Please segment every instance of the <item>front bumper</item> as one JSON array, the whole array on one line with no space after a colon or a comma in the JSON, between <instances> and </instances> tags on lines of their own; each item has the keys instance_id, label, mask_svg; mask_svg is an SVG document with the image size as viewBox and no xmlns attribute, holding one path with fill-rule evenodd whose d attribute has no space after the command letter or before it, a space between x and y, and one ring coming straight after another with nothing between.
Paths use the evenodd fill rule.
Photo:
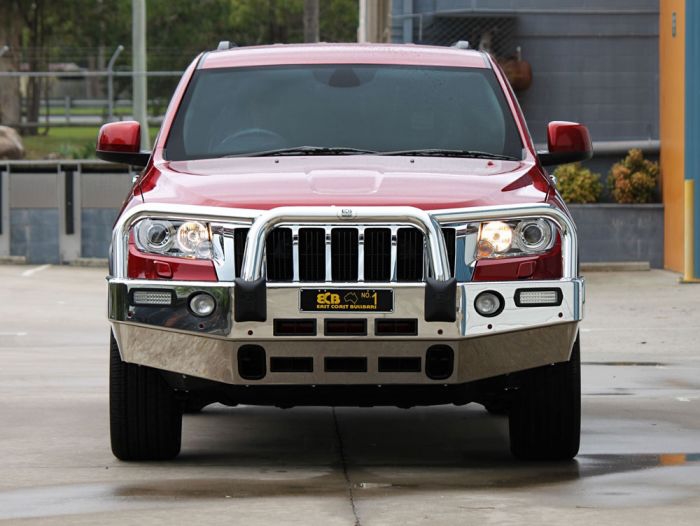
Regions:
<instances>
[{"instance_id":1,"label":"front bumper","mask_svg":"<svg viewBox=\"0 0 700 526\"><path fill-rule=\"evenodd\" d=\"M395 296L394 311L390 313L363 313L343 314L299 312L299 295L302 288L323 288L325 284L267 284L268 321L234 322L232 308L236 293L235 283L161 282L113 278L109 280L109 316L124 361L231 384L399 384L462 383L568 360L583 312L584 284L579 278L553 281L487 282L458 283L456 296L457 308L455 322L427 322L424 318L425 284L349 284L343 288L392 288ZM257 381L244 378L239 373L237 355L240 348L250 343L266 349L266 375ZM436 380L425 375L426 350L437 345L450 347L455 357L450 376ZM544 288L561 290L561 305L525 307L515 304L516 291ZM364 319L368 328L366 336L327 336L322 329L325 321L341 318ZM318 330L315 336L279 336L274 333L274 319L315 319ZM413 336L377 336L374 332L375 322L382 319L416 320L417 330ZM505 306L500 314L491 318L482 317L475 311L474 298L482 291L496 291L505 299ZM205 321L189 312L187 299L199 292L207 292L217 300L216 312ZM175 299L170 307L133 305L133 291L170 291ZM366 358L366 370L359 372L334 372L326 370L325 359L344 357ZM381 371L380 360L386 358L421 358L420 371ZM295 372L275 371L275 358L310 358L313 365L310 371Z\"/></svg>"},{"instance_id":2,"label":"front bumper","mask_svg":"<svg viewBox=\"0 0 700 526\"><path fill-rule=\"evenodd\" d=\"M172 372L237 385L268 384L274 385L441 384L463 383L568 360L583 315L584 283L577 275L577 248L575 228L569 217L557 208L541 204L482 207L427 212L410 207L286 207L260 211L152 204L135 206L119 218L113 233L109 286L109 315L123 360ZM422 231L425 237L425 260L429 278L420 283L372 282L333 283L327 268L325 283L301 283L296 276L291 283L265 282L263 267L266 235L276 227L287 223L322 226L332 224L408 224ZM544 217L556 224L561 237L563 278L555 281L472 282L468 266L474 263L459 257L452 277L441 227L476 221ZM219 282L188 282L137 280L127 278L128 242L131 225L146 217L167 217L171 219L200 219L217 226L214 245L223 249L215 259ZM300 290L331 288L354 289L392 289L394 307L387 312L300 312ZM227 228L240 224L249 227L239 276L234 274ZM492 317L479 316L473 304L477 294L493 290L504 299L503 311ZM521 290L557 289L557 302L548 306L522 306L516 299ZM242 353L253 345L264 351L263 375L242 374ZM196 317L188 308L189 298L204 291L216 299L216 311L204 318ZM301 319L317 328L303 336L289 336L275 330L276 321ZM168 292L168 306L140 305L134 299L134 291ZM410 323L410 334L381 335L375 327L384 319ZM365 330L330 333L326 327L342 318L361 323ZM473 253L475 237L464 227L457 236L461 254ZM439 374L431 374L429 365L437 360L444 362ZM392 249L392 269L396 261L396 249Z\"/></svg>"}]
</instances>

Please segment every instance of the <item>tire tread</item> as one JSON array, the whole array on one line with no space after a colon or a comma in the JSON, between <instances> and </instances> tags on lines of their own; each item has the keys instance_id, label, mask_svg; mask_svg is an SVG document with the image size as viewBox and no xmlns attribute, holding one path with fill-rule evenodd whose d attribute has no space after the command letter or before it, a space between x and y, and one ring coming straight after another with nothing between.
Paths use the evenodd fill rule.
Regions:
<instances>
[{"instance_id":1,"label":"tire tread","mask_svg":"<svg viewBox=\"0 0 700 526\"><path fill-rule=\"evenodd\" d=\"M115 337L111 333L110 338L110 433L112 452L120 460L165 460L174 458L179 454L181 446L182 414L180 405L173 392L157 371L151 368L122 362Z\"/></svg>"},{"instance_id":2,"label":"tire tread","mask_svg":"<svg viewBox=\"0 0 700 526\"><path fill-rule=\"evenodd\" d=\"M528 460L569 460L577 455L580 444L580 343L577 335L569 361L535 369L526 373L520 389L516 394L509 415L509 425L511 452L517 458Z\"/></svg>"}]
</instances>

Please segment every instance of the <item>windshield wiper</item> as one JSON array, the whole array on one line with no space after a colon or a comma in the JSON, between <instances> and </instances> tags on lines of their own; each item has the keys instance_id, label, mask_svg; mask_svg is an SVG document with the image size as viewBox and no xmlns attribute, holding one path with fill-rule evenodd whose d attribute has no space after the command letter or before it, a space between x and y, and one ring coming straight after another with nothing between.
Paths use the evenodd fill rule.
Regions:
<instances>
[{"instance_id":1,"label":"windshield wiper","mask_svg":"<svg viewBox=\"0 0 700 526\"><path fill-rule=\"evenodd\" d=\"M450 157L477 158L501 160L512 160L516 161L521 159L511 156L474 150L442 149L431 149L402 150L394 151L390 151L380 152L380 155L395 156L431 156Z\"/></svg>"},{"instance_id":2,"label":"windshield wiper","mask_svg":"<svg viewBox=\"0 0 700 526\"><path fill-rule=\"evenodd\" d=\"M345 147L332 147L310 146L299 146L287 148L229 155L225 157L237 157L241 156L250 157L279 156L292 156L315 155L345 155L368 154L377 154L378 152L371 150L367 150Z\"/></svg>"}]
</instances>

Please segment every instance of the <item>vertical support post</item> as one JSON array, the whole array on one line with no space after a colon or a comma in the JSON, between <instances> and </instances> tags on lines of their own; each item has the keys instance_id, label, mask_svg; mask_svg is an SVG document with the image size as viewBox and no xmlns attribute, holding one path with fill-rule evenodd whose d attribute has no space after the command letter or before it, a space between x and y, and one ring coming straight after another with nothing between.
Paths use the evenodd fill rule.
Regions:
<instances>
[{"instance_id":1,"label":"vertical support post","mask_svg":"<svg viewBox=\"0 0 700 526\"><path fill-rule=\"evenodd\" d=\"M684 190L684 269L683 282L692 282L696 281L694 271L694 230L693 226L694 220L694 179L686 179Z\"/></svg>"},{"instance_id":2,"label":"vertical support post","mask_svg":"<svg viewBox=\"0 0 700 526\"><path fill-rule=\"evenodd\" d=\"M61 263L65 263L77 260L81 255L81 197L80 193L81 183L80 165L69 165L63 166L59 165L57 173L58 182L59 238L59 259Z\"/></svg>"},{"instance_id":3,"label":"vertical support post","mask_svg":"<svg viewBox=\"0 0 700 526\"><path fill-rule=\"evenodd\" d=\"M74 172L72 168L64 170L64 196L65 208L64 212L65 222L65 235L72 235L75 233L74 206Z\"/></svg>"},{"instance_id":4,"label":"vertical support post","mask_svg":"<svg viewBox=\"0 0 700 526\"><path fill-rule=\"evenodd\" d=\"M133 110L134 118L141 124L141 150L150 150L150 142L148 129L147 108L147 78L146 74L147 70L146 55L146 0L132 0L132 15L133 69Z\"/></svg>"},{"instance_id":5,"label":"vertical support post","mask_svg":"<svg viewBox=\"0 0 700 526\"><path fill-rule=\"evenodd\" d=\"M693 1L685 1L685 127L684 150L685 159L684 176L684 282L700 282L700 215L698 211L700 207L700 196L698 190L700 186L700 103L697 96L700 89L700 66L698 62L700 55L700 3Z\"/></svg>"},{"instance_id":6,"label":"vertical support post","mask_svg":"<svg viewBox=\"0 0 700 526\"><path fill-rule=\"evenodd\" d=\"M304 42L319 42L319 0L304 0L303 20L304 38Z\"/></svg>"},{"instance_id":7,"label":"vertical support post","mask_svg":"<svg viewBox=\"0 0 700 526\"><path fill-rule=\"evenodd\" d=\"M64 99L64 105L65 123L68 124L70 123L71 97L68 94ZM49 106L49 113L50 111L50 104ZM48 118L50 119L50 112Z\"/></svg>"},{"instance_id":8,"label":"vertical support post","mask_svg":"<svg viewBox=\"0 0 700 526\"><path fill-rule=\"evenodd\" d=\"M9 188L10 172L9 165L0 165L0 256L10 256L10 217L9 194Z\"/></svg>"},{"instance_id":9,"label":"vertical support post","mask_svg":"<svg viewBox=\"0 0 700 526\"><path fill-rule=\"evenodd\" d=\"M403 16L404 14L403 23L403 43L413 43L413 0L403 0Z\"/></svg>"},{"instance_id":10,"label":"vertical support post","mask_svg":"<svg viewBox=\"0 0 700 526\"><path fill-rule=\"evenodd\" d=\"M359 0L358 28L357 33L357 39L358 43L368 43L368 17L367 0Z\"/></svg>"},{"instance_id":11,"label":"vertical support post","mask_svg":"<svg viewBox=\"0 0 700 526\"><path fill-rule=\"evenodd\" d=\"M108 93L107 97L108 109L108 122L114 122L114 79L114 65L118 57L124 49L124 45L118 45L108 63L107 70L107 83Z\"/></svg>"}]
</instances>

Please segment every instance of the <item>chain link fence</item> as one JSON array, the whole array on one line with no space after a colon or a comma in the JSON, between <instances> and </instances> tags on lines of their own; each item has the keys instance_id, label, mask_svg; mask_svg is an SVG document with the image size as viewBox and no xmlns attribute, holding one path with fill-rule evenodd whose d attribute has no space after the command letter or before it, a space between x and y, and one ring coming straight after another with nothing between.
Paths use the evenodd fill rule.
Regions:
<instances>
[{"instance_id":1,"label":"chain link fence","mask_svg":"<svg viewBox=\"0 0 700 526\"><path fill-rule=\"evenodd\" d=\"M459 41L468 41L472 48L487 51L497 57L514 57L517 52L516 38L517 28L517 16L501 16L465 14L453 14L417 13L406 15L393 15L393 21L403 24L407 22L411 25L412 42L422 44L444 46L450 46Z\"/></svg>"},{"instance_id":2,"label":"chain link fence","mask_svg":"<svg viewBox=\"0 0 700 526\"><path fill-rule=\"evenodd\" d=\"M420 43L425 44L449 46L460 40L470 42L470 47L487 51L498 57L507 57L515 55L516 51L515 39L517 17L467 16L434 16L429 18L425 17L417 19L417 23L424 26L418 28L418 36L422 37Z\"/></svg>"}]
</instances>

